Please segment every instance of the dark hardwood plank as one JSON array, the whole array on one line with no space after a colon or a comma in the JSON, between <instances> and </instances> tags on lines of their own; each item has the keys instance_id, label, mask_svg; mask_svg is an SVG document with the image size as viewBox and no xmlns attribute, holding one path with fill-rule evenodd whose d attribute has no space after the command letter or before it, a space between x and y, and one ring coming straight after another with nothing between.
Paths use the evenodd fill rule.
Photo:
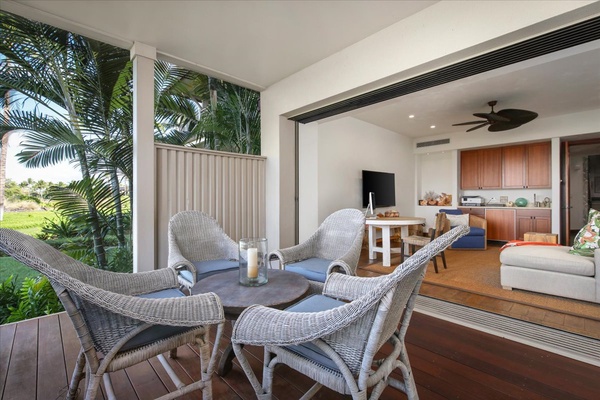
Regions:
<instances>
[{"instance_id":1,"label":"dark hardwood plank","mask_svg":"<svg viewBox=\"0 0 600 400\"><path fill-rule=\"evenodd\" d=\"M597 379L598 368L567 358L505 339L480 332L416 313L407 334L407 342L413 345L428 349L448 358L471 366L484 372L525 388L548 398L594 398L600 391L600 383Z\"/></svg>"},{"instance_id":2,"label":"dark hardwood plank","mask_svg":"<svg viewBox=\"0 0 600 400\"><path fill-rule=\"evenodd\" d=\"M51 316L38 318L39 325L38 346L39 352L37 370L37 377L38 395L42 394L50 398L59 398L62 390L66 394L68 387L69 375L66 370L62 346L55 340L60 337L60 323L58 318Z\"/></svg>"},{"instance_id":3,"label":"dark hardwood plank","mask_svg":"<svg viewBox=\"0 0 600 400\"><path fill-rule=\"evenodd\" d=\"M13 343L16 330L17 324L9 324L0 326L0 399L3 398L3 394L7 383L7 376L9 368L11 355L13 347Z\"/></svg>"},{"instance_id":4,"label":"dark hardwood plank","mask_svg":"<svg viewBox=\"0 0 600 400\"><path fill-rule=\"evenodd\" d=\"M166 388L151 366L149 362L145 361L125 369L127 375L131 383L136 394L139 399L152 399L168 393Z\"/></svg>"},{"instance_id":5,"label":"dark hardwood plank","mask_svg":"<svg viewBox=\"0 0 600 400\"><path fill-rule=\"evenodd\" d=\"M38 357L37 347L38 339L38 319L29 319L31 320L22 321L17 324L10 363L3 395L3 399L18 400L28 400L36 398L37 385L32 383L37 381L36 376Z\"/></svg>"}]
</instances>

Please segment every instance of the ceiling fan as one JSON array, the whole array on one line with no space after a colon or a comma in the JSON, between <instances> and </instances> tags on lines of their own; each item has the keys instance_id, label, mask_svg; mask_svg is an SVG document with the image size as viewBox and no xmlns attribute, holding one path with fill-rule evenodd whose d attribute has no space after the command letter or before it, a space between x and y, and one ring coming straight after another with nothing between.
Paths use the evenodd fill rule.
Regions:
<instances>
[{"instance_id":1,"label":"ceiling fan","mask_svg":"<svg viewBox=\"0 0 600 400\"><path fill-rule=\"evenodd\" d=\"M474 113L473 115L480 118L483 118L487 121L482 121L480 120L453 124L453 126L471 125L478 125L465 131L470 132L488 125L488 131L493 132L508 130L516 128L536 118L538 114L532 111L516 109L506 109L495 112L494 107L497 103L497 101L489 101L488 104L491 108L491 113Z\"/></svg>"}]
</instances>

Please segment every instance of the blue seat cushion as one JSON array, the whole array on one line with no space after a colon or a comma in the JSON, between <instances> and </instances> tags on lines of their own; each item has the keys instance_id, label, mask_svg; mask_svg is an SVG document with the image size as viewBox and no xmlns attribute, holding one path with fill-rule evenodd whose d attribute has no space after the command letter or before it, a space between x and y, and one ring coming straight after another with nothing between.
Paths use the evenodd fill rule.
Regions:
<instances>
[{"instance_id":1,"label":"blue seat cushion","mask_svg":"<svg viewBox=\"0 0 600 400\"><path fill-rule=\"evenodd\" d=\"M463 214L462 210L458 209L440 209L439 212L443 212L450 215L461 215Z\"/></svg>"},{"instance_id":2,"label":"blue seat cushion","mask_svg":"<svg viewBox=\"0 0 600 400\"><path fill-rule=\"evenodd\" d=\"M232 260L218 259L220 260L197 261L193 263L196 268L196 282L215 274L232 270L239 268L239 262L236 260ZM179 276L190 283L190 286L193 281L191 272L187 270L183 270L179 272Z\"/></svg>"},{"instance_id":3,"label":"blue seat cushion","mask_svg":"<svg viewBox=\"0 0 600 400\"><path fill-rule=\"evenodd\" d=\"M344 302L321 295L312 295L293 305L287 308L286 311L297 312L317 312L332 309L345 304ZM312 343L309 342L298 345L286 346L285 348L301 356L309 359L330 369L338 371L339 370L335 363L316 346Z\"/></svg>"},{"instance_id":4,"label":"blue seat cushion","mask_svg":"<svg viewBox=\"0 0 600 400\"><path fill-rule=\"evenodd\" d=\"M470 231L467 236L485 236L485 229L476 227L470 227Z\"/></svg>"},{"instance_id":5,"label":"blue seat cushion","mask_svg":"<svg viewBox=\"0 0 600 400\"><path fill-rule=\"evenodd\" d=\"M480 248L481 249L485 248L485 236L475 236L469 235L460 238L454 242L451 246L452 249L476 249Z\"/></svg>"},{"instance_id":6,"label":"blue seat cushion","mask_svg":"<svg viewBox=\"0 0 600 400\"><path fill-rule=\"evenodd\" d=\"M327 275L327 270L332 261L332 260L323 259L319 258L310 258L294 263L285 265L285 270L297 273L303 276L309 280L321 282L325 282Z\"/></svg>"},{"instance_id":7,"label":"blue seat cushion","mask_svg":"<svg viewBox=\"0 0 600 400\"><path fill-rule=\"evenodd\" d=\"M122 347L120 351L126 351L150 344L158 340L182 333L193 328L187 327L175 326L155 325L145 330L131 339ZM136 296L141 298L158 299L166 298L185 297L184 293L177 289L167 289L159 291Z\"/></svg>"}]
</instances>

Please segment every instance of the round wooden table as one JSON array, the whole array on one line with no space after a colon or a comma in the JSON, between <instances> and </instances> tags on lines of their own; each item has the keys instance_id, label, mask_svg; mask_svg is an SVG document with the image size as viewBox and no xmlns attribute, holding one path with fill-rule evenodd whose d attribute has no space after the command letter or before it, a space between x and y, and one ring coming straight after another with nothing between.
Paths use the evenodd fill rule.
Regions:
<instances>
[{"instance_id":1,"label":"round wooden table","mask_svg":"<svg viewBox=\"0 0 600 400\"><path fill-rule=\"evenodd\" d=\"M309 281L301 275L288 271L276 269L268 269L268 284L256 287L243 286L239 284L239 274L238 270L215 274L201 280L191 288L191 295L213 292L220 297L227 319L234 321L244 309L252 305L257 304L280 309L287 307L303 297L309 289ZM232 369L232 361L235 356L232 345L229 344L222 355L216 372L221 376L225 375Z\"/></svg>"}]
</instances>

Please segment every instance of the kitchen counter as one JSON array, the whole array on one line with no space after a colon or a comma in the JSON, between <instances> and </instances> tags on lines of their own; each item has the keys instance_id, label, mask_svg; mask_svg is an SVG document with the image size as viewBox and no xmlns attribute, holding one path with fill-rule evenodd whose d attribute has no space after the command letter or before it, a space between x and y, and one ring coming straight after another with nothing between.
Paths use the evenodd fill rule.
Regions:
<instances>
[{"instance_id":1,"label":"kitchen counter","mask_svg":"<svg viewBox=\"0 0 600 400\"><path fill-rule=\"evenodd\" d=\"M459 208L467 208L488 209L529 209L538 210L536 209L545 210L550 210L553 208L549 207L541 207L527 206L523 207L513 206L512 207L506 206L466 206L460 205Z\"/></svg>"}]
</instances>

